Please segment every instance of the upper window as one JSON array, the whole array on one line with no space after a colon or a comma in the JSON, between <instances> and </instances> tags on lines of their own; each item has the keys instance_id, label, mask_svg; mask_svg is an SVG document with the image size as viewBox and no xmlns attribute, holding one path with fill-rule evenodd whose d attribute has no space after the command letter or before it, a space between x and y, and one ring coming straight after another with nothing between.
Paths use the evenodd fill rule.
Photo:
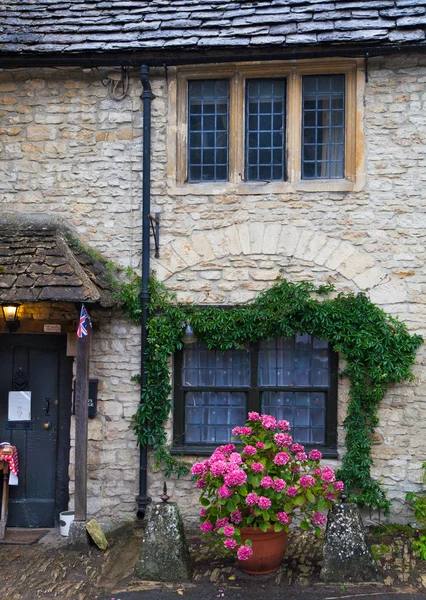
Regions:
<instances>
[{"instance_id":1,"label":"upper window","mask_svg":"<svg viewBox=\"0 0 426 600\"><path fill-rule=\"evenodd\" d=\"M229 82L225 80L201 80L189 82L188 103L189 117L188 124L189 128L188 135L189 156L188 161L188 181L224 181L228 179L228 150L229 128Z\"/></svg>"},{"instance_id":2,"label":"upper window","mask_svg":"<svg viewBox=\"0 0 426 600\"><path fill-rule=\"evenodd\" d=\"M299 61L294 66L287 63L266 63L262 65L239 65L211 68L206 73L192 67L178 69L177 118L177 184L220 182L241 186L251 183L251 190L270 184L271 191L295 188L345 190L353 189L362 163L359 146L362 135L357 100L357 60L326 63ZM176 156L170 148L171 163L176 163Z\"/></svg>"},{"instance_id":3,"label":"upper window","mask_svg":"<svg viewBox=\"0 0 426 600\"><path fill-rule=\"evenodd\" d=\"M307 445L316 445L335 454L336 440L336 385L337 356L331 350L327 342L305 334L289 339L264 340L240 350L220 351L209 350L200 343L189 345L176 355L174 400L175 404L175 439L177 446L190 448L193 453L229 441L233 427L243 424L251 410L267 413L290 422L294 440Z\"/></svg>"}]
</instances>

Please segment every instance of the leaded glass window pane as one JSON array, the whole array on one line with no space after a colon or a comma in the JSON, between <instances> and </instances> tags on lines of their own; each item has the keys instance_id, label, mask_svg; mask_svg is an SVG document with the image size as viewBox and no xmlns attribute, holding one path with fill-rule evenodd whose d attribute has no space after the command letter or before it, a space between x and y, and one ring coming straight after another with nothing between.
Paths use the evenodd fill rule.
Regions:
<instances>
[{"instance_id":1,"label":"leaded glass window pane","mask_svg":"<svg viewBox=\"0 0 426 600\"><path fill-rule=\"evenodd\" d=\"M193 443L212 444L227 443L231 437L231 432L234 427L245 422L247 415L247 394L243 392L205 392L194 392L185 393L185 443Z\"/></svg>"},{"instance_id":2,"label":"leaded glass window pane","mask_svg":"<svg viewBox=\"0 0 426 600\"><path fill-rule=\"evenodd\" d=\"M196 343L185 347L183 354L182 385L186 387L248 387L250 384L250 356L248 350L231 350L223 352L218 350L208 350L202 343Z\"/></svg>"},{"instance_id":3,"label":"leaded glass window pane","mask_svg":"<svg viewBox=\"0 0 426 600\"><path fill-rule=\"evenodd\" d=\"M325 444L326 393L322 392L316 392L266 391L262 393L262 412L268 413L278 419L284 419L290 422L292 434L294 439L301 443L310 444Z\"/></svg>"},{"instance_id":4,"label":"leaded glass window pane","mask_svg":"<svg viewBox=\"0 0 426 600\"><path fill-rule=\"evenodd\" d=\"M314 76L303 76L302 109L303 118L302 129L302 179L323 179L344 178L345 134L344 130L345 118L345 75L326 75Z\"/></svg>"},{"instance_id":5,"label":"leaded glass window pane","mask_svg":"<svg viewBox=\"0 0 426 600\"><path fill-rule=\"evenodd\" d=\"M199 80L188 82L188 178L189 182L206 181L226 181L228 177L229 112L229 80Z\"/></svg>"},{"instance_id":6,"label":"leaded glass window pane","mask_svg":"<svg viewBox=\"0 0 426 600\"><path fill-rule=\"evenodd\" d=\"M259 387L329 387L329 355L327 342L314 338L308 334L298 335L293 338L287 339L264 340L260 342L258 367Z\"/></svg>"},{"instance_id":7,"label":"leaded glass window pane","mask_svg":"<svg viewBox=\"0 0 426 600\"><path fill-rule=\"evenodd\" d=\"M284 180L285 176L285 84L285 79L258 79L246 81L246 180L263 181Z\"/></svg>"}]
</instances>

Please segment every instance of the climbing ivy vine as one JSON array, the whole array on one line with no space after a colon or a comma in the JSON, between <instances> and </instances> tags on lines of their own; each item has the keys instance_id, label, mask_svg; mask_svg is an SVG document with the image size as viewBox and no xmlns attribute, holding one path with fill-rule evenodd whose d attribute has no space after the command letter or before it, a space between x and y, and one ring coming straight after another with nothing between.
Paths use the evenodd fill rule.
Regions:
<instances>
[{"instance_id":1,"label":"climbing ivy vine","mask_svg":"<svg viewBox=\"0 0 426 600\"><path fill-rule=\"evenodd\" d=\"M349 402L344 426L346 431L345 442L346 449L339 475L343 479L352 499L359 504L388 512L390 503L378 481L372 479L370 469L372 463L371 452L374 428L378 425L377 410L389 384L413 380L411 368L414 363L416 351L423 341L421 335L410 335L405 325L373 304L365 294L335 293L332 285L316 286L309 282L292 283L284 279L278 281L269 289L263 292L251 303L226 309L177 303L175 296L162 284L152 277L149 286L150 297L148 327L148 346L145 359L147 382L133 424L139 445L153 448L156 464L163 468L166 476L181 476L188 472L188 466L171 455L167 443L165 424L170 414L171 402L170 358L182 345L183 324L189 321L197 337L210 349L226 350L241 347L245 342L278 337L289 338L298 333L307 333L321 339L327 339L344 360L346 366L341 375L348 377L350 383ZM73 236L67 235L67 239L74 250L82 254L92 263L101 267L103 277L111 285L115 297L125 314L136 323L141 322L141 308L139 296L142 280L131 270L125 271L83 246Z\"/></svg>"},{"instance_id":2,"label":"climbing ivy vine","mask_svg":"<svg viewBox=\"0 0 426 600\"><path fill-rule=\"evenodd\" d=\"M150 297L146 362L147 385L142 391L142 401L134 418L134 429L140 445L152 447L158 465L163 467L167 476L174 474L180 476L187 472L187 466L171 455L166 444L165 422L168 418L171 406L170 358L182 345L183 324L189 321L197 337L210 349L226 350L241 347L245 342L278 337L289 338L301 331L321 339L327 339L344 360L346 365L342 376L348 376L350 384L349 403L344 425L346 432L346 449L339 475L345 482L347 491L358 504L389 511L390 503L379 482L372 479L370 471L372 435L378 423L377 408L390 384L413 379L411 368L415 360L416 350L423 341L421 336L409 334L405 325L376 306L364 294L342 293L330 295L334 290L332 285L318 286L308 282L292 283L284 279L278 281L269 289L263 292L251 303L227 309L211 306L200 306L178 303L174 295L167 291L163 284L152 278L150 282ZM134 276L130 283L120 286L117 295L126 314L135 321L140 321L140 306L137 295L140 288L140 279Z\"/></svg>"}]
</instances>

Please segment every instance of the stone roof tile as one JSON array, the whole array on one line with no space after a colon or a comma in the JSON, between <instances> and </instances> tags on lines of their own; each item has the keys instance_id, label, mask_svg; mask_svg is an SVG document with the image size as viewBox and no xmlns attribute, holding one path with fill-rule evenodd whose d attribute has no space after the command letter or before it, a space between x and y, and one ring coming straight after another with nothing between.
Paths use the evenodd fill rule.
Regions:
<instances>
[{"instance_id":1,"label":"stone roof tile","mask_svg":"<svg viewBox=\"0 0 426 600\"><path fill-rule=\"evenodd\" d=\"M92 0L2 0L0 14L0 53L57 54L116 51L126 53L137 50L151 50L155 54L161 55L161 49L166 48L169 53L175 48L180 51L193 49L197 45L205 50L209 49L255 46L258 53L260 47L313 46L320 44L339 45L347 43L373 44L414 43L424 40L426 28L426 0L233 0Z\"/></svg>"},{"instance_id":2,"label":"stone roof tile","mask_svg":"<svg viewBox=\"0 0 426 600\"><path fill-rule=\"evenodd\" d=\"M115 303L112 296L110 285L105 277L105 270L100 269L97 263L86 254L74 238L68 237L56 226L49 225L9 222L2 220L0 227L0 302L17 301L38 301L42 300L59 301L71 301L93 303L98 302L103 306L111 306Z\"/></svg>"}]
</instances>

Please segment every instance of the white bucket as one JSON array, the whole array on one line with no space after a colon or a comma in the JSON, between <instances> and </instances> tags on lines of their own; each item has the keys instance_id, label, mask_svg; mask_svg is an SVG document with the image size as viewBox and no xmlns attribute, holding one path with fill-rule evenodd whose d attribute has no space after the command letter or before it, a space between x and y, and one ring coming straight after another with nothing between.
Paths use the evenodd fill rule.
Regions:
<instances>
[{"instance_id":1,"label":"white bucket","mask_svg":"<svg viewBox=\"0 0 426 600\"><path fill-rule=\"evenodd\" d=\"M75 515L74 511L65 511L60 513L60 535L67 537L69 535L69 531L71 523L74 521Z\"/></svg>"}]
</instances>

